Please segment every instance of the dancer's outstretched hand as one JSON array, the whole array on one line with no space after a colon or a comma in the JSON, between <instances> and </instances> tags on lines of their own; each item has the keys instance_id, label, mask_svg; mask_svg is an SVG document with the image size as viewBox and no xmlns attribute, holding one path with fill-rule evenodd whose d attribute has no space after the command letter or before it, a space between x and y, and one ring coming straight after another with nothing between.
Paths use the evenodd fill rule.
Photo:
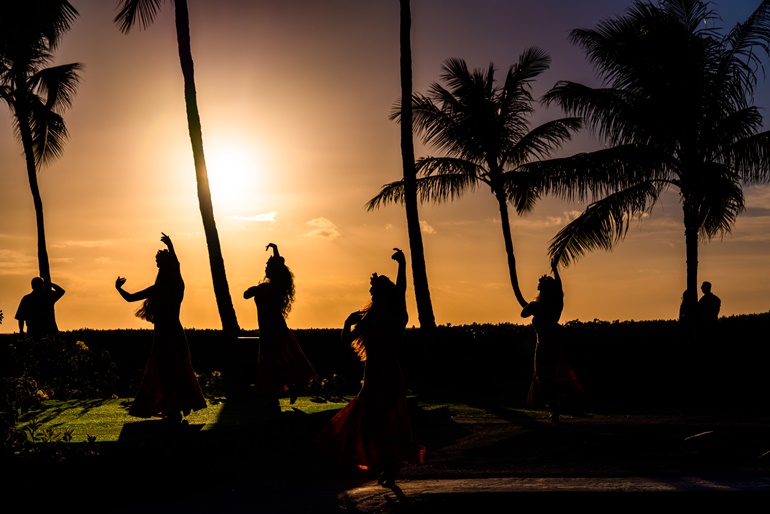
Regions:
<instances>
[{"instance_id":1,"label":"dancer's outstretched hand","mask_svg":"<svg viewBox=\"0 0 770 514\"><path fill-rule=\"evenodd\" d=\"M392 259L401 264L405 263L406 261L405 255L404 255L403 251L397 248L394 248L395 253L392 255Z\"/></svg>"}]
</instances>

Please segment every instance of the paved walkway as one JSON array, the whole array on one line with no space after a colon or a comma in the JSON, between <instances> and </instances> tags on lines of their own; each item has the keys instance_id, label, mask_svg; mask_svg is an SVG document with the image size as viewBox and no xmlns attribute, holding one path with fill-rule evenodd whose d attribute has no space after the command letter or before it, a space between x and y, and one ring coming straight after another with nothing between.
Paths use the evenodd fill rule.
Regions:
<instances>
[{"instance_id":1,"label":"paved walkway","mask_svg":"<svg viewBox=\"0 0 770 514\"><path fill-rule=\"evenodd\" d=\"M514 497L547 495L550 502L566 501L572 506L576 500L590 496L591 504L652 504L663 496L686 496L689 504L707 505L718 496L730 495L731 503L746 501L750 506L754 496L770 494L770 418L728 418L657 416L604 419L572 419L558 425L541 422L536 424L502 420L455 420L465 433L449 445L436 450L429 464L404 470L395 490L384 489L373 481L345 491L338 498L345 511L366 513L393 512L414 503L426 506L418 512L461 511L466 508L482 512L494 511L495 506Z\"/></svg>"},{"instance_id":2,"label":"paved walkway","mask_svg":"<svg viewBox=\"0 0 770 514\"><path fill-rule=\"evenodd\" d=\"M729 499L732 511L742 504L754 509L759 494L764 505L770 492L770 417L698 416L593 416L567 419L558 424L527 418L457 418L432 415L414 420L415 438L428 449L425 464L403 468L395 489L385 489L376 484L376 476L357 475L338 469L329 469L322 459L314 458L303 444L276 453L276 460L261 460L251 471L247 468L218 481L201 480L202 487L183 497L165 494L162 499L139 498L109 512L120 514L139 512L146 514L183 512L187 514L286 513L339 514L481 512L511 511L512 502L543 500L550 506L576 507L583 501L588 508L603 506L659 508L673 497L686 500L688 507L712 507L715 501ZM229 459L222 459L221 465L233 465ZM215 466L201 471L217 471Z\"/></svg>"}]
</instances>

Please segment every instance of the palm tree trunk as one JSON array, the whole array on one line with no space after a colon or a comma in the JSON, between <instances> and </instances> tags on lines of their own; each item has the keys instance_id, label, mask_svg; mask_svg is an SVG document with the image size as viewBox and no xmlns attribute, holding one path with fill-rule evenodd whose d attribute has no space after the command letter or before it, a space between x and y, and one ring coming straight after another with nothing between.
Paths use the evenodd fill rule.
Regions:
<instances>
[{"instance_id":1,"label":"palm tree trunk","mask_svg":"<svg viewBox=\"0 0 770 514\"><path fill-rule=\"evenodd\" d=\"M404 198L416 301L420 327L429 331L435 330L436 326L429 289L419 217L417 195L415 159L414 155L412 109L411 101L412 93L412 73L410 31L411 23L410 0L400 0L400 40L401 52L400 63L402 99L401 106L401 144L404 180Z\"/></svg>"},{"instance_id":2,"label":"palm tree trunk","mask_svg":"<svg viewBox=\"0 0 770 514\"><path fill-rule=\"evenodd\" d=\"M31 130L29 124L29 116L25 109L17 105L15 111L17 117L21 139L25 157L28 179L33 200L36 218L37 236L37 248L39 272L39 276L47 282L51 281L50 268L46 242L43 208L37 177L36 163L34 155Z\"/></svg>"},{"instance_id":3,"label":"palm tree trunk","mask_svg":"<svg viewBox=\"0 0 770 514\"><path fill-rule=\"evenodd\" d=\"M175 20L181 68L184 79L184 89L188 123L193 152L197 183L199 203L208 249L214 292L224 333L235 338L240 330L230 294L222 253L215 221L203 148L202 131L196 96L193 61L191 52L188 9L186 0L175 0Z\"/></svg>"},{"instance_id":4,"label":"palm tree trunk","mask_svg":"<svg viewBox=\"0 0 770 514\"><path fill-rule=\"evenodd\" d=\"M498 201L506 252L511 284L516 298L523 309L528 303L524 298L519 285L516 269L516 263L513 246L507 202L505 197L496 193Z\"/></svg>"},{"instance_id":5,"label":"palm tree trunk","mask_svg":"<svg viewBox=\"0 0 770 514\"><path fill-rule=\"evenodd\" d=\"M694 216L688 213L689 208L688 201L686 199L684 204L685 213L684 217L685 233L686 273L686 288L693 298L697 298L698 294L698 228L697 223L693 223ZM697 306L688 304L692 312L686 313L690 319L695 319L696 310Z\"/></svg>"}]
</instances>

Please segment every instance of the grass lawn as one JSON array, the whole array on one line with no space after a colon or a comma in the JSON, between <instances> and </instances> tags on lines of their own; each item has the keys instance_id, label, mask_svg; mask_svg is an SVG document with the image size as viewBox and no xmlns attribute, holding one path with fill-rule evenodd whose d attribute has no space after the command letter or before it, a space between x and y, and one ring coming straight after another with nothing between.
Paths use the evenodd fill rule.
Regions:
<instances>
[{"instance_id":1,"label":"grass lawn","mask_svg":"<svg viewBox=\"0 0 770 514\"><path fill-rule=\"evenodd\" d=\"M41 408L25 413L21 418L17 426L21 428L28 426L33 419L39 424L39 430L49 430L63 433L70 430L72 442L85 442L89 436L95 437L97 442L111 442L118 441L125 425L143 420L127 415L132 399L93 399L89 400L46 400L42 402ZM190 425L198 427L203 431L246 425L274 422L249 403L241 404L224 400L208 401L207 408L192 413L186 418ZM288 398L279 399L282 413L298 413L310 415L339 410L349 402L350 398L345 398L338 402L321 400L311 397L299 397L294 404L290 406ZM496 417L489 410L460 403L445 403L420 400L418 404L421 411L428 412L444 409L453 417ZM547 416L545 412L508 409L535 418Z\"/></svg>"}]
</instances>

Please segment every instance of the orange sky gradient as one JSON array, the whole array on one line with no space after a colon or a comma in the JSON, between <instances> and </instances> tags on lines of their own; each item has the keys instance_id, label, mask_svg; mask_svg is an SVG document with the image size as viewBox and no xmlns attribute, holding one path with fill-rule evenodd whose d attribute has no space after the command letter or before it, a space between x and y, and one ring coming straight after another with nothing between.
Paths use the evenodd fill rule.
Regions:
<instances>
[{"instance_id":1,"label":"orange sky gradient","mask_svg":"<svg viewBox=\"0 0 770 514\"><path fill-rule=\"evenodd\" d=\"M399 1L297 0L278 2L188 0L198 99L217 222L232 299L242 329L257 329L255 303L243 299L243 291L263 279L267 243L276 243L296 277L297 299L287 321L292 328L340 328L347 314L367 303L371 272L395 276L394 247L403 248L411 265L404 210L394 205L369 213L363 206L384 184L402 177L398 125L387 118L399 94ZM113 288L116 276L127 277L126 290L133 292L154 282L156 271L154 257L163 231L173 238L186 284L181 320L186 328L220 329L197 196L171 6L166 2L153 27L123 35L113 23L117 2L102 0L70 1L80 14L55 55L55 64L82 62L85 66L72 109L63 113L70 135L62 157L39 171L52 278L68 292L57 304L57 319L61 330L152 328L133 314L139 304L127 304ZM600 19L622 13L631 1L566 2L559 0L412 0L414 91L425 93L447 58L464 58L471 67L485 67L492 61L502 74L527 46L540 46L553 56L552 67L535 82L537 97L562 79L595 84L594 76L580 49L568 42L568 30L593 27ZM669 195L611 252L593 252L562 271L566 301L561 321L674 319L685 284L685 259L680 206L675 195ZM525 323L511 289L496 203L490 191L481 189L447 205L420 207L428 275L436 321L440 324ZM770 310L770 186L745 188L747 208L729 236L700 246L699 280L710 280L722 302L722 315L758 313ZM9 110L3 106L0 122L0 308L5 314L0 333L18 332L15 310L37 272L35 217L21 149L13 134ZM584 206L546 198L526 217L511 216L520 283L526 297L535 297L538 277L548 272L547 247L552 236ZM727 27L745 19L760 1L715 1ZM582 133L561 155L597 148L593 137ZM756 102L768 117L770 83L761 81ZM410 326L418 323L410 272L408 298ZM534 124L564 115L539 109ZM417 157L430 152L417 144Z\"/></svg>"}]
</instances>

